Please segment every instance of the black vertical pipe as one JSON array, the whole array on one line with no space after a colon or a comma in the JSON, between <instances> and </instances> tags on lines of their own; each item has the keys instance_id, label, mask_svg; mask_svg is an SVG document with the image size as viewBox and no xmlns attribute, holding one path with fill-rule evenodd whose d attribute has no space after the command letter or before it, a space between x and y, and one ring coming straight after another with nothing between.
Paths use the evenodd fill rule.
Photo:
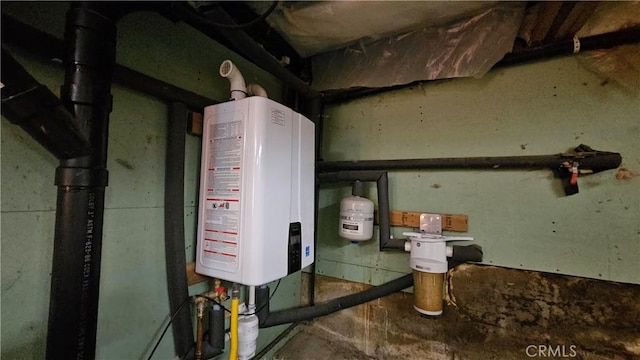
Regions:
<instances>
[{"instance_id":1,"label":"black vertical pipe","mask_svg":"<svg viewBox=\"0 0 640 360\"><path fill-rule=\"evenodd\" d=\"M213 304L209 309L209 327L207 335L208 335L208 340L202 342L202 359L210 359L224 353L225 335L225 318L224 314L225 310L218 304ZM195 360L195 344L191 344L191 346L187 353L179 358L183 360Z\"/></svg>"},{"instance_id":2,"label":"black vertical pipe","mask_svg":"<svg viewBox=\"0 0 640 360\"><path fill-rule=\"evenodd\" d=\"M225 328L224 327L225 323L224 310L220 305L215 304L211 306L209 322L209 344L212 348L221 350L224 349Z\"/></svg>"},{"instance_id":3,"label":"black vertical pipe","mask_svg":"<svg viewBox=\"0 0 640 360\"><path fill-rule=\"evenodd\" d=\"M311 121L315 124L315 160L314 164L317 164L321 157L322 134L323 128L323 105L320 97L315 97L307 102L307 115ZM314 209L314 241L313 262L310 268L310 270L307 293L308 291L308 301L310 306L315 305L315 281L317 252L318 236L318 225L319 183L316 175L314 186Z\"/></svg>"},{"instance_id":4,"label":"black vertical pipe","mask_svg":"<svg viewBox=\"0 0 640 360\"><path fill-rule=\"evenodd\" d=\"M363 170L364 171L357 170L355 171L322 172L317 174L317 181L321 183L351 182L360 181L376 182L378 197L379 228L380 242L379 241L380 251L395 250L399 250L404 251L404 245L405 241L402 239L392 239L390 227L390 212L388 182L388 177L387 172L383 171Z\"/></svg>"},{"instance_id":5,"label":"black vertical pipe","mask_svg":"<svg viewBox=\"0 0 640 360\"><path fill-rule=\"evenodd\" d=\"M65 63L65 78L62 93L62 100L68 111L72 113L89 143L89 155L62 160L56 171L56 184L58 188L49 316L46 359L91 359L95 357L103 218L104 208L104 194L107 183L106 157L107 153L108 121L112 101L110 91L112 73L115 61L116 26L101 4L88 3L73 3L67 14L65 33L66 48Z\"/></svg>"},{"instance_id":6,"label":"black vertical pipe","mask_svg":"<svg viewBox=\"0 0 640 360\"><path fill-rule=\"evenodd\" d=\"M379 247L380 251L395 250L404 251L405 240L401 239L391 239L390 220L390 210L389 195L388 176L387 172L383 172L376 181L378 196L379 218L379 224L380 240Z\"/></svg>"},{"instance_id":7,"label":"black vertical pipe","mask_svg":"<svg viewBox=\"0 0 640 360\"><path fill-rule=\"evenodd\" d=\"M256 315L259 319L259 323L263 324L269 316L270 312L270 290L267 285L264 285L256 287L256 306L257 310Z\"/></svg>"},{"instance_id":8,"label":"black vertical pipe","mask_svg":"<svg viewBox=\"0 0 640 360\"><path fill-rule=\"evenodd\" d=\"M185 158L185 139L187 128L187 108L184 103L170 103L169 110L169 118L167 126L167 139L165 177L165 252L168 294L171 314L175 313L188 296L188 284L186 270L186 260L184 226L184 180ZM176 354L181 357L185 355L194 344L193 327L189 307L184 307L172 322L175 348Z\"/></svg>"}]
</instances>

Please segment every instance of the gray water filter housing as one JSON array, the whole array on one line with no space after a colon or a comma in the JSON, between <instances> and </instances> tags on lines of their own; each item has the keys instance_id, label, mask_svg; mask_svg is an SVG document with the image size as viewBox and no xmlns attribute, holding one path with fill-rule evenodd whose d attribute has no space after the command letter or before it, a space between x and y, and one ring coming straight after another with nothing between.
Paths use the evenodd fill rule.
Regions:
<instances>
[{"instance_id":1,"label":"gray water filter housing","mask_svg":"<svg viewBox=\"0 0 640 360\"><path fill-rule=\"evenodd\" d=\"M246 285L261 285L286 276L313 263L314 255L314 230L315 126L310 120L281 104L267 98L255 96L206 107L204 114L197 240L196 273Z\"/></svg>"}]
</instances>

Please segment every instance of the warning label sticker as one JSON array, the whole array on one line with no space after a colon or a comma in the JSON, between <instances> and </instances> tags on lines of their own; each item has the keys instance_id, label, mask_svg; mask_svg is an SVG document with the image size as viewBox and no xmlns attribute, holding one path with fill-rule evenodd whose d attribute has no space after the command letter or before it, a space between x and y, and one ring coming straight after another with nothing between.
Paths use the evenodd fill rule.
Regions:
<instances>
[{"instance_id":1,"label":"warning label sticker","mask_svg":"<svg viewBox=\"0 0 640 360\"><path fill-rule=\"evenodd\" d=\"M341 231L346 234L362 235L363 233L363 229L364 221L360 221L344 220L345 219L341 220L341 224L342 228Z\"/></svg>"},{"instance_id":2,"label":"warning label sticker","mask_svg":"<svg viewBox=\"0 0 640 360\"><path fill-rule=\"evenodd\" d=\"M205 232L203 240L203 260L224 264L233 267L238 261L238 236L240 216L240 195L242 151L243 143L243 120L212 124L209 129L210 137L207 144L208 162L207 167L207 185L205 207Z\"/></svg>"}]
</instances>

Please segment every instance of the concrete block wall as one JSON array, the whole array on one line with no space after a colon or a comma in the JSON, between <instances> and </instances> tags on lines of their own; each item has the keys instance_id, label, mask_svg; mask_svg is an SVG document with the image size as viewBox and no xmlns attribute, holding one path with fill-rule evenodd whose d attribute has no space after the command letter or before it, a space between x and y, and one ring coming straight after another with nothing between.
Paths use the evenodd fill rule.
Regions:
<instances>
[{"instance_id":1,"label":"concrete block wall","mask_svg":"<svg viewBox=\"0 0 640 360\"><path fill-rule=\"evenodd\" d=\"M640 325L640 286L585 278L489 266L463 265L449 271L447 285L447 300L443 315L436 318L425 318L413 309L414 295L408 292L397 293L314 320L310 324L300 325L298 334L286 343L274 356L280 360L300 359L302 353L307 360L334 359L377 359L482 360L490 359L511 360L534 358L567 358L601 360L610 359L634 359L640 357L640 339L636 330ZM316 276L317 301L321 302L367 289L370 285L323 276Z\"/></svg>"}]
</instances>

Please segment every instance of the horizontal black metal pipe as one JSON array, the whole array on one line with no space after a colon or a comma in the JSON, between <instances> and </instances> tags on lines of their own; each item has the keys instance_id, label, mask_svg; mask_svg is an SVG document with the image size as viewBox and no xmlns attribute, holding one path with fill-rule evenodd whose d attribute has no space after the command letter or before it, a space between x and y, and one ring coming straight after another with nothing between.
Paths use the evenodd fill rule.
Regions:
<instances>
[{"instance_id":1,"label":"horizontal black metal pipe","mask_svg":"<svg viewBox=\"0 0 640 360\"><path fill-rule=\"evenodd\" d=\"M570 55L574 54L575 48L575 44L573 40L567 40L556 43L553 43L526 49L516 52L506 54L502 60L497 63L494 67L508 66L537 60L550 58L565 55ZM640 26L623 29L613 32L580 38L578 40L580 44L579 52L611 48L617 46L627 44L631 44L640 42Z\"/></svg>"},{"instance_id":2,"label":"horizontal black metal pipe","mask_svg":"<svg viewBox=\"0 0 640 360\"><path fill-rule=\"evenodd\" d=\"M268 72L277 78L304 97L310 99L321 96L321 94L313 89L306 83L283 67L281 63L243 31L233 30L217 27L211 23L235 24L234 20L220 6L216 10L210 12L206 19L188 5L178 2L174 2L169 17L180 19L211 38L215 40L222 37L229 43L234 44L239 53L254 64Z\"/></svg>"},{"instance_id":3,"label":"horizontal black metal pipe","mask_svg":"<svg viewBox=\"0 0 640 360\"><path fill-rule=\"evenodd\" d=\"M260 328L266 328L289 323L309 320L334 313L338 311L362 304L402 290L413 285L413 274L408 274L384 284L380 285L358 293L342 297L320 304L314 306L285 310L274 312L269 312L268 302L269 296L269 288L266 286L258 287L256 291L256 305L259 309L263 306L263 310L257 314L259 318Z\"/></svg>"},{"instance_id":4,"label":"horizontal black metal pipe","mask_svg":"<svg viewBox=\"0 0 640 360\"><path fill-rule=\"evenodd\" d=\"M478 245L469 245L465 246L454 245L452 248L452 254L451 258L456 261L461 262L482 262L483 258L483 253L482 248Z\"/></svg>"},{"instance_id":5,"label":"horizontal black metal pipe","mask_svg":"<svg viewBox=\"0 0 640 360\"><path fill-rule=\"evenodd\" d=\"M154 78L122 65L116 64L113 73L113 82L133 90L153 96L167 103L174 102L179 102L183 103L193 110L200 111L206 106L218 103L221 101L208 98ZM46 60L55 60L59 62L63 57L64 45L63 41L51 35L25 24L10 16L2 14L2 42L19 48L23 48Z\"/></svg>"},{"instance_id":6,"label":"horizontal black metal pipe","mask_svg":"<svg viewBox=\"0 0 640 360\"><path fill-rule=\"evenodd\" d=\"M616 168L621 164L621 154L604 152L591 155L568 154L525 156L483 157L449 158L378 160L341 161L329 162L319 162L316 167L320 173L342 171L374 171L407 170L452 169L520 169L543 168L555 169L563 167L565 162L574 160L579 161L581 168L589 169L595 172Z\"/></svg>"},{"instance_id":7,"label":"horizontal black metal pipe","mask_svg":"<svg viewBox=\"0 0 640 360\"><path fill-rule=\"evenodd\" d=\"M2 115L11 122L21 127L39 143L55 156L60 159L70 158L88 154L89 150L89 142L73 115L66 109L60 100L46 87L35 80L3 46L2 49L1 74L3 86L1 91L2 95Z\"/></svg>"},{"instance_id":8,"label":"horizontal black metal pipe","mask_svg":"<svg viewBox=\"0 0 640 360\"><path fill-rule=\"evenodd\" d=\"M200 112L207 106L220 103L221 101L211 99L154 78L132 69L118 64L115 65L113 78L114 83L152 96L166 103L179 102L184 104L191 109Z\"/></svg>"}]
</instances>

